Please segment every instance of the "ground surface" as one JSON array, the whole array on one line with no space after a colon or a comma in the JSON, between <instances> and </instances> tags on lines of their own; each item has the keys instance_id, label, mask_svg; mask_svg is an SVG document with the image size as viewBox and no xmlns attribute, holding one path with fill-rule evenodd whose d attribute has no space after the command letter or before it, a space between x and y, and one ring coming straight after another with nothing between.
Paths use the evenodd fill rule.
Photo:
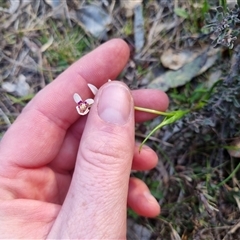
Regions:
<instances>
[{"instance_id":1,"label":"ground surface","mask_svg":"<svg viewBox=\"0 0 240 240\"><path fill-rule=\"evenodd\" d=\"M170 98L170 111L178 111L173 115L177 121L167 120L173 123L162 128L151 135L147 142L159 154L159 164L153 171L132 173L146 182L161 205L162 211L161 215L155 219L146 219L137 216L130 210L128 239L177 239L240 239L240 229L239 153L238 151L240 132L239 112L240 86L239 68L240 58L238 42L232 35L237 35L238 23L228 26L224 22L224 15L216 18L216 7L221 5L225 8L226 1L167 1L161 0L131 1L93 1L68 1L68 5L61 1L25 1L0 1L0 131L1 137L21 111L27 102L40 90L77 59L110 38L119 37L125 39L131 49L131 58L119 78L133 88L144 88L148 87L161 89L167 92ZM165 119L159 116L156 120L136 126L136 138L142 142L147 134ZM206 13L210 13L211 28L203 28L208 24ZM235 14L231 21L236 21L239 13L237 9L231 16ZM178 110L186 110L188 113L181 117ZM210 34L214 27L216 31ZM212 45L219 45L214 49Z\"/></svg>"}]
</instances>

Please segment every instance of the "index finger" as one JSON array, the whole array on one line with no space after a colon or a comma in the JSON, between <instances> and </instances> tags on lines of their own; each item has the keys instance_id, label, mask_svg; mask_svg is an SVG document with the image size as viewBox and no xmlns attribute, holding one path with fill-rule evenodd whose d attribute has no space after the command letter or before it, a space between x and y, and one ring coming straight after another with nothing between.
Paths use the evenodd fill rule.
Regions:
<instances>
[{"instance_id":1,"label":"index finger","mask_svg":"<svg viewBox=\"0 0 240 240\"><path fill-rule=\"evenodd\" d=\"M83 57L71 66L56 79L37 94L33 99L25 108L4 136L0 144L2 173L5 174L4 167L4 163L12 165L17 165L23 167L38 167L49 163L57 154L62 144L67 129L76 121L79 116L76 112L75 105L72 97L75 92L79 93L83 99L93 96L87 86L87 81L99 87L110 78L115 79L125 65L129 57L129 49L127 44L122 40L118 39L114 39L102 45Z\"/></svg>"},{"instance_id":2,"label":"index finger","mask_svg":"<svg viewBox=\"0 0 240 240\"><path fill-rule=\"evenodd\" d=\"M129 49L127 44L122 40L118 39L114 39L102 45L83 57L72 65L65 71L54 81L37 94L37 95L24 110L25 111L31 110L33 108L38 109L61 126L66 129L80 116L72 113L75 112L75 104L73 100L73 93L78 92L84 100L93 95L86 84L90 83L98 87L99 87L109 79L115 79L127 63L129 56ZM62 112L58 110L62 108Z\"/></svg>"}]
</instances>

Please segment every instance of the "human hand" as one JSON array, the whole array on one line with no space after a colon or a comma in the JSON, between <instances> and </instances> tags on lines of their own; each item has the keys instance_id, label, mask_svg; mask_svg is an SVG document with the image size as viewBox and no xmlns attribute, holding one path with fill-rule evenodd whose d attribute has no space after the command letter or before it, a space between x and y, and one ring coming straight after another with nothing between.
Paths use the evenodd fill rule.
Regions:
<instances>
[{"instance_id":1,"label":"human hand","mask_svg":"<svg viewBox=\"0 0 240 240\"><path fill-rule=\"evenodd\" d=\"M127 62L129 55L129 49L126 43L116 38L104 44L75 63L64 72L54 81L37 94L34 98L25 108L4 136L0 144L0 238L9 238L42 239L47 238L62 239L118 239L126 237L126 210L127 204L140 215L151 217L158 215L160 211L157 201L151 196L147 187L142 181L133 178L129 179L131 169L144 170L153 168L157 163L157 155L150 149L145 147L139 152L134 140L134 122L144 121L153 118L153 115L141 112L136 112L134 117L134 105L157 109L163 111L167 108L168 100L165 94L156 90L138 90L130 92L124 84L116 81L106 83L107 79L115 79ZM77 91L85 100L93 95L87 86L88 82L100 88L88 116L78 116L72 96Z\"/></svg>"}]
</instances>

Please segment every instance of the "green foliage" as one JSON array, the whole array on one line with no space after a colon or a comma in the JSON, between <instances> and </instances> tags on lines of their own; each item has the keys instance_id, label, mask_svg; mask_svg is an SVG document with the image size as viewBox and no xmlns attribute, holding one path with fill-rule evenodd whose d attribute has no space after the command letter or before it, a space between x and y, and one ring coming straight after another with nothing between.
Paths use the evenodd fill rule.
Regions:
<instances>
[{"instance_id":1,"label":"green foliage","mask_svg":"<svg viewBox=\"0 0 240 240\"><path fill-rule=\"evenodd\" d=\"M204 0L202 7L202 15L204 15L208 12L210 8L209 1L208 0Z\"/></svg>"},{"instance_id":2,"label":"green foliage","mask_svg":"<svg viewBox=\"0 0 240 240\"><path fill-rule=\"evenodd\" d=\"M161 183L159 181L147 179L146 183L148 186L150 190L152 195L156 198L158 199L162 199L163 197L163 193L164 192L160 191L160 187L159 187Z\"/></svg>"},{"instance_id":3,"label":"green foliage","mask_svg":"<svg viewBox=\"0 0 240 240\"><path fill-rule=\"evenodd\" d=\"M128 36L132 34L133 34L133 23L132 19L128 19L123 27L123 29L122 30L125 35Z\"/></svg>"},{"instance_id":4,"label":"green foliage","mask_svg":"<svg viewBox=\"0 0 240 240\"><path fill-rule=\"evenodd\" d=\"M192 93L188 87L186 87L184 93L180 95L178 94L172 93L170 96L181 101L181 106L183 103L187 104L188 109L184 110L179 110L168 112L163 112L151 109L144 108L135 106L135 110L151 113L159 115L164 117L163 121L153 129L150 132L143 141L140 146L140 151L142 147L150 137L152 135L158 130L167 125L170 125L175 123L186 115L191 112L194 112L198 110L203 108L204 106L208 104L208 102L216 87L220 82L221 81L217 81L209 90L201 85L199 85ZM212 125L213 123L207 118L205 119L204 120L204 124L207 125ZM186 86L190 86L189 84Z\"/></svg>"},{"instance_id":5,"label":"green foliage","mask_svg":"<svg viewBox=\"0 0 240 240\"><path fill-rule=\"evenodd\" d=\"M220 187L227 183L230 179L232 179L239 170L240 168L240 162L236 167L231 173L228 177L218 184L218 187Z\"/></svg>"},{"instance_id":6,"label":"green foliage","mask_svg":"<svg viewBox=\"0 0 240 240\"><path fill-rule=\"evenodd\" d=\"M47 50L44 54L48 60L50 65L54 67L59 67L57 68L65 69L84 54L88 47L88 38L84 34L82 30L77 26L71 28L67 27L61 32L54 22L50 22L51 29L43 30L41 36L42 36L40 40L43 44L48 41L49 37L53 37L54 40L53 43Z\"/></svg>"},{"instance_id":7,"label":"green foliage","mask_svg":"<svg viewBox=\"0 0 240 240\"><path fill-rule=\"evenodd\" d=\"M191 108L197 105L202 106L207 101L209 94L209 89L208 89L201 84L194 89L193 90L190 83L189 83L187 84L186 84L182 92L178 92L181 90L177 89L174 89L171 93L170 91L169 95L173 101L180 105L185 106L188 108Z\"/></svg>"},{"instance_id":8,"label":"green foliage","mask_svg":"<svg viewBox=\"0 0 240 240\"><path fill-rule=\"evenodd\" d=\"M147 74L149 70L146 68L144 68L140 65L137 66L137 71L138 75L143 76Z\"/></svg>"},{"instance_id":9,"label":"green foliage","mask_svg":"<svg viewBox=\"0 0 240 240\"><path fill-rule=\"evenodd\" d=\"M189 14L185 9L181 8L175 8L174 11L176 15L182 18L186 18L185 19L189 18L190 15Z\"/></svg>"},{"instance_id":10,"label":"green foliage","mask_svg":"<svg viewBox=\"0 0 240 240\"><path fill-rule=\"evenodd\" d=\"M139 215L135 213L132 209L128 208L127 213L128 217L130 217L135 220L137 220L139 217Z\"/></svg>"},{"instance_id":11,"label":"green foliage","mask_svg":"<svg viewBox=\"0 0 240 240\"><path fill-rule=\"evenodd\" d=\"M186 8L180 7L174 8L174 13L178 16L184 19L185 19L185 23L186 27L190 32L195 33L199 32L201 23L204 21L205 15L208 11L209 11L210 7L209 1L205 0L197 1L190 0L192 1L188 1L188 7Z\"/></svg>"},{"instance_id":12,"label":"green foliage","mask_svg":"<svg viewBox=\"0 0 240 240\"><path fill-rule=\"evenodd\" d=\"M135 110L151 113L157 114L160 115L165 116L165 117L161 123L152 130L151 131L146 137L143 141L140 146L140 151L142 147L152 134L153 134L158 130L164 126L175 123L177 121L182 118L185 114L189 113L189 110L181 110L169 112L162 112L155 110L145 108L137 107L135 105Z\"/></svg>"},{"instance_id":13,"label":"green foliage","mask_svg":"<svg viewBox=\"0 0 240 240\"><path fill-rule=\"evenodd\" d=\"M219 0L219 6L221 6L224 10L225 12L227 9L227 1L225 0Z\"/></svg>"},{"instance_id":14,"label":"green foliage","mask_svg":"<svg viewBox=\"0 0 240 240\"><path fill-rule=\"evenodd\" d=\"M34 94L30 94L22 97L19 97L17 98L12 95L8 94L8 96L15 105L17 103L23 106L27 103L26 102L30 101L35 95Z\"/></svg>"}]
</instances>

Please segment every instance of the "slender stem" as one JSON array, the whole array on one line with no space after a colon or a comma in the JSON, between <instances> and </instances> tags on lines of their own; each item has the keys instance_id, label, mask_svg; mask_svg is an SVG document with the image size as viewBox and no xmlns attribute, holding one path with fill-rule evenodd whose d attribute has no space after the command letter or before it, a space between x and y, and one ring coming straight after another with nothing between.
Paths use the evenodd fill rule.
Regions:
<instances>
[{"instance_id":1,"label":"slender stem","mask_svg":"<svg viewBox=\"0 0 240 240\"><path fill-rule=\"evenodd\" d=\"M240 168L240 162L237 166L228 177L218 184L217 186L220 187L222 186L232 178L233 178L236 173L237 173Z\"/></svg>"},{"instance_id":2,"label":"slender stem","mask_svg":"<svg viewBox=\"0 0 240 240\"><path fill-rule=\"evenodd\" d=\"M147 108L140 107L136 106L134 106L134 109L138 111L142 111L144 112L151 113L159 115L168 116L172 116L173 114L171 113L163 112Z\"/></svg>"}]
</instances>

